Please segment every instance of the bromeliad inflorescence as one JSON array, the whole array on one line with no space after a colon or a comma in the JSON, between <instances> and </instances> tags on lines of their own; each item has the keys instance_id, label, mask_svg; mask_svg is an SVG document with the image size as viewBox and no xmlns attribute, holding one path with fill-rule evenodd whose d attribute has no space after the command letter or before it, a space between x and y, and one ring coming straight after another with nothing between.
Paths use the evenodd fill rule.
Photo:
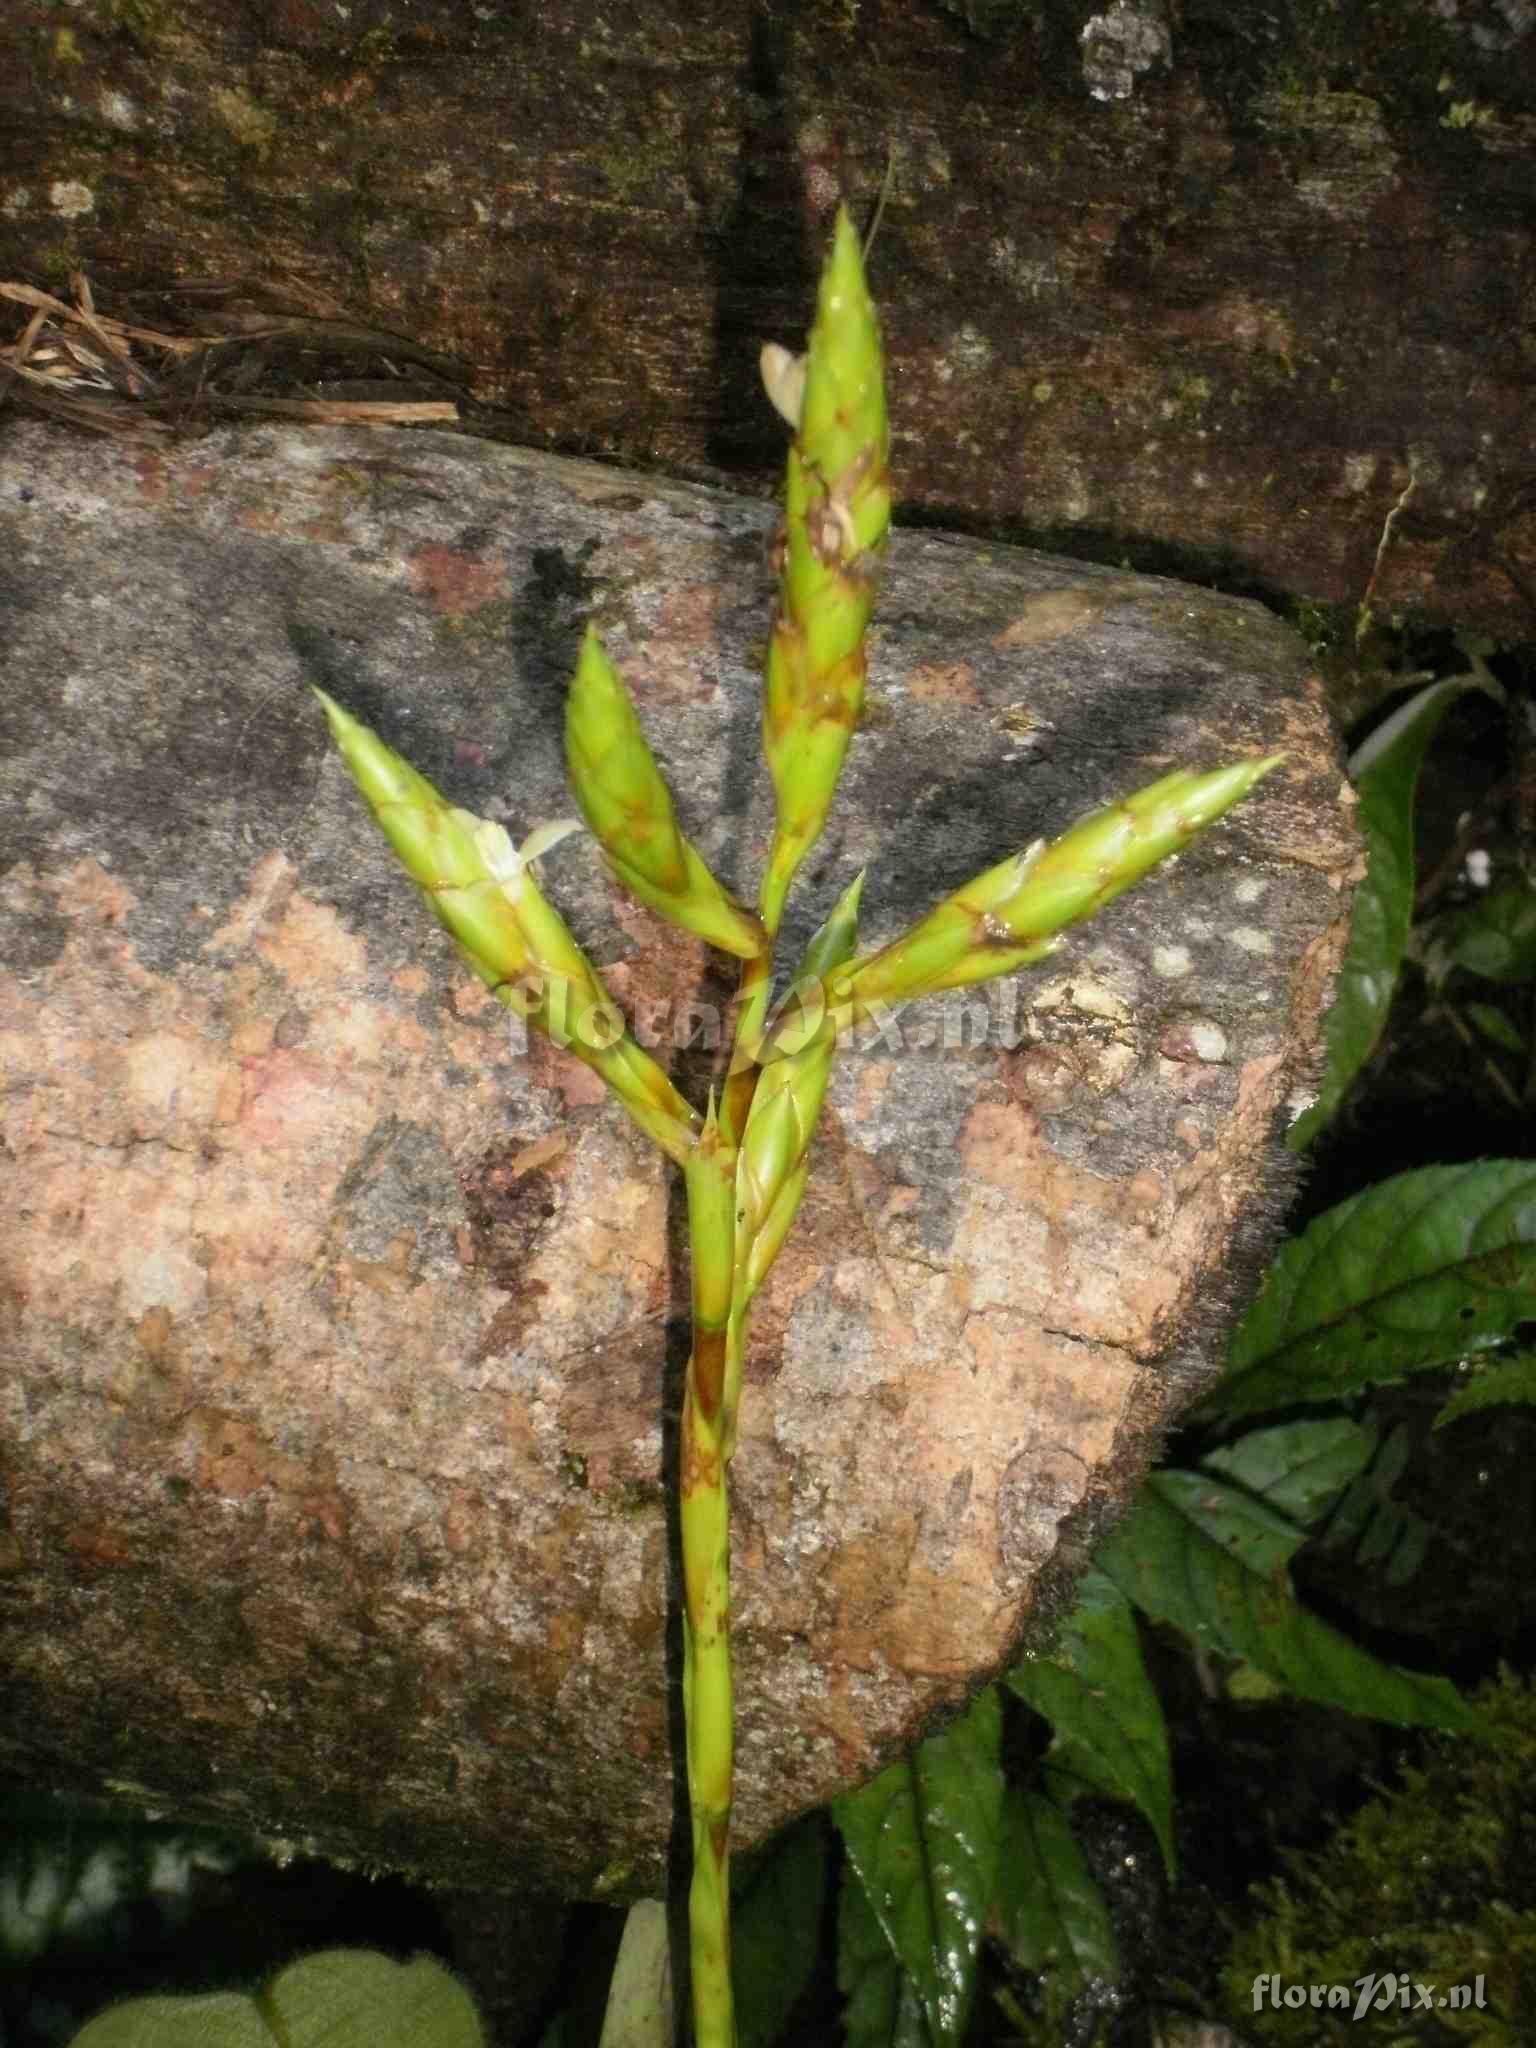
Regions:
<instances>
[{"instance_id":1,"label":"bromeliad inflorescence","mask_svg":"<svg viewBox=\"0 0 1536 2048\"><path fill-rule=\"evenodd\" d=\"M1279 758L1246 761L1205 774L1179 771L980 874L886 947L858 956L859 876L813 938L793 978L799 1001L780 1019L769 1017L773 947L793 877L821 835L864 698L867 628L892 505L881 339L856 232L840 210L805 356L764 350L764 384L795 433L788 460L778 611L766 665L761 744L775 790L776 826L754 911L725 889L686 834L622 680L589 628L568 697L565 750L572 791L617 880L658 915L740 960L741 996L731 1067L701 1115L636 1041L598 973L542 891L531 864L570 824L541 828L515 850L503 828L456 808L367 728L319 691L336 742L385 835L472 967L496 995L597 1072L638 1125L686 1174L694 1325L680 1427L679 1502L684 1584L684 1697L693 1861L689 1906L694 2024L699 2048L728 2048L735 2039L729 1936L729 1845L734 1757L727 1470L734 1446L750 1305L794 1222L839 1035L876 1008L1008 974L1047 955L1063 929L1091 915L1238 802Z\"/></svg>"}]
</instances>

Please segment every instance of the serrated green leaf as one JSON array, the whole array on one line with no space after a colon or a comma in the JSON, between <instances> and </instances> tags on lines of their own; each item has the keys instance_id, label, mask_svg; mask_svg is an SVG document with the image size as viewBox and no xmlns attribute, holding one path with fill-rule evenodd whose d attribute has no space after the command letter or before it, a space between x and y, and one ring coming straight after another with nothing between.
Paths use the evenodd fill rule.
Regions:
<instances>
[{"instance_id":1,"label":"serrated green leaf","mask_svg":"<svg viewBox=\"0 0 1536 2048\"><path fill-rule=\"evenodd\" d=\"M839 1903L838 1924L838 1981L845 2000L843 2019L845 2048L932 2048L917 1989L900 1965L851 1862L844 1864Z\"/></svg>"},{"instance_id":2,"label":"serrated green leaf","mask_svg":"<svg viewBox=\"0 0 1536 2048\"><path fill-rule=\"evenodd\" d=\"M751 1866L732 1895L732 1956L739 2048L768 2048L784 2032L791 2010L806 1987L816 1963L831 1841L823 1814L814 1814L784 1830Z\"/></svg>"},{"instance_id":3,"label":"serrated green leaf","mask_svg":"<svg viewBox=\"0 0 1536 2048\"><path fill-rule=\"evenodd\" d=\"M1248 1492L1201 1472L1173 1468L1150 1474L1130 1520L1135 1521L1153 1494L1188 1520L1190 1527L1223 1552L1246 1573L1263 1580L1283 1574L1307 1533L1292 1518L1253 1498ZM1100 1560L1095 1560L1124 1591L1123 1581Z\"/></svg>"},{"instance_id":4,"label":"serrated green leaf","mask_svg":"<svg viewBox=\"0 0 1536 2048\"><path fill-rule=\"evenodd\" d=\"M1536 1350L1526 1349L1486 1366L1452 1393L1435 1417L1433 1427L1436 1431L1467 1414L1500 1405L1536 1405Z\"/></svg>"},{"instance_id":5,"label":"serrated green leaf","mask_svg":"<svg viewBox=\"0 0 1536 2048\"><path fill-rule=\"evenodd\" d=\"M857 1792L837 1801L832 1811L851 1863L896 1957L916 1988L936 2048L961 2041L974 1995L978 1951L996 1880L1003 1791L1000 1755L1001 1713L997 1688L989 1687L953 1722Z\"/></svg>"},{"instance_id":6,"label":"serrated green leaf","mask_svg":"<svg viewBox=\"0 0 1536 2048\"><path fill-rule=\"evenodd\" d=\"M1200 1406L1203 1413L1231 1416L1342 1397L1372 1383L1394 1380L1501 1342L1536 1313L1536 1163L1519 1159L1419 1169L1377 1184L1320 1216L1274 1260L1260 1295L1233 1334L1225 1374Z\"/></svg>"},{"instance_id":7,"label":"serrated green leaf","mask_svg":"<svg viewBox=\"0 0 1536 2048\"><path fill-rule=\"evenodd\" d=\"M1128 1600L1102 1573L1091 1569L1079 1584L1077 1605L1064 1625L1054 1653L1023 1662L1007 1674L1005 1683L1054 1726L1049 1763L1088 1787L1136 1806L1152 1827L1171 1875L1175 1868L1172 1829L1172 1798L1167 1731L1160 1701L1146 1674L1134 1613Z\"/></svg>"},{"instance_id":8,"label":"serrated green leaf","mask_svg":"<svg viewBox=\"0 0 1536 2048\"><path fill-rule=\"evenodd\" d=\"M1120 1959L1105 1899L1084 1857L1065 1811L1052 1799L1018 1785L1009 1787L1004 1812L1003 1849L999 1872L997 1930L1019 1968L1045 1976L1062 2005L1086 1988L1091 1980L1119 1976Z\"/></svg>"},{"instance_id":9,"label":"serrated green leaf","mask_svg":"<svg viewBox=\"0 0 1536 2048\"><path fill-rule=\"evenodd\" d=\"M1435 922L1434 943L1437 956L1446 967L1457 967L1487 980L1506 985L1524 983L1536 978L1536 890L1515 882L1491 892L1464 908L1447 913Z\"/></svg>"},{"instance_id":10,"label":"serrated green leaf","mask_svg":"<svg viewBox=\"0 0 1536 2048\"><path fill-rule=\"evenodd\" d=\"M1200 1460L1201 1468L1230 1478L1292 1521L1310 1525L1369 1463L1375 1447L1375 1433L1346 1417L1299 1421L1248 1431L1234 1442L1211 1452Z\"/></svg>"},{"instance_id":11,"label":"serrated green leaf","mask_svg":"<svg viewBox=\"0 0 1536 2048\"><path fill-rule=\"evenodd\" d=\"M1236 1488L1199 1472L1172 1470L1150 1475L1132 1512L1099 1549L1095 1562L1144 1613L1181 1629L1203 1647L1253 1665L1304 1698L1402 1725L1458 1729L1472 1725L1474 1717L1449 1682L1383 1664L1297 1604L1285 1564L1303 1532Z\"/></svg>"},{"instance_id":12,"label":"serrated green leaf","mask_svg":"<svg viewBox=\"0 0 1536 2048\"><path fill-rule=\"evenodd\" d=\"M1287 1141L1293 1151L1303 1150L1330 1120L1380 1038L1397 982L1412 921L1414 885L1414 796L1425 750L1447 708L1468 685L1466 677L1453 677L1424 688L1366 743L1351 763L1360 797L1358 823L1366 847L1367 871L1353 898L1349 942L1324 1027L1325 1066L1316 1101L1292 1124Z\"/></svg>"},{"instance_id":13,"label":"serrated green leaf","mask_svg":"<svg viewBox=\"0 0 1536 2048\"><path fill-rule=\"evenodd\" d=\"M275 2048L274 2041L250 1997L233 1992L191 1997L160 1996L133 2000L95 2016L73 2037L69 2048Z\"/></svg>"}]
</instances>

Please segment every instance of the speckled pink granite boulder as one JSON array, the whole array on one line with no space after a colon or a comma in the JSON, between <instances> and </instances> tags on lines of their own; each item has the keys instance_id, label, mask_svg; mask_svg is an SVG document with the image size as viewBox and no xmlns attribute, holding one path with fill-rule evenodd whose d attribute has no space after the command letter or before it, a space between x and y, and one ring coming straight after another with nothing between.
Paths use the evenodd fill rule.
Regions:
<instances>
[{"instance_id":1,"label":"speckled pink granite boulder","mask_svg":"<svg viewBox=\"0 0 1536 2048\"><path fill-rule=\"evenodd\" d=\"M12 1769L92 1787L128 1781L165 1806L451 1881L611 1893L656 1887L673 1807L669 1529L661 1491L685 1298L677 1179L574 1063L518 1036L456 960L360 809L304 685L319 679L465 805L522 829L566 810L559 745L563 685L583 621L602 622L706 855L750 890L769 824L756 749L756 668L771 605L762 505L448 436L259 429L151 452L29 427L0 449L0 881L5 1349L1 1557L10 1680L0 1748ZM1289 763L1215 835L1022 981L906 1013L900 1032L866 1034L837 1072L806 1210L758 1313L735 1479L741 1831L746 1841L862 1777L1014 1652L1045 1588L1062 1589L1163 1425L1216 1361L1224 1319L1285 1185L1278 1121L1310 1064L1356 855L1325 717L1298 642L1261 608L1170 583L924 533L895 540L877 623L870 718L853 746L841 810L798 898L803 933L863 863L868 935L881 938L986 862L1171 765L1285 746ZM616 896L585 838L548 858L546 885L666 1058L690 1003L701 1036L721 998L704 955ZM710 1066L699 1047L674 1055L691 1089Z\"/></svg>"}]
</instances>

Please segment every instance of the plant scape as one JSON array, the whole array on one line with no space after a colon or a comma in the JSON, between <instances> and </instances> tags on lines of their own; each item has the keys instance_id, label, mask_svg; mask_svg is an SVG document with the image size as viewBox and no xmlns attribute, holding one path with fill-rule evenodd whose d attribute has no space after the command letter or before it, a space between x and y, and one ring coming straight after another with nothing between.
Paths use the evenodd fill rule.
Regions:
<instances>
[{"instance_id":1,"label":"plant scape","mask_svg":"<svg viewBox=\"0 0 1536 2048\"><path fill-rule=\"evenodd\" d=\"M740 993L730 1065L700 1113L628 1031L622 1013L536 878L534 863L571 825L543 826L516 848L503 827L457 808L373 733L319 691L337 745L385 835L472 967L496 997L596 1071L642 1130L685 1172L689 1221L693 1334L683 1396L678 1475L684 1590L684 1699L693 1856L689 1911L694 2029L701 2048L734 2043L728 1875L733 1766L728 1487L751 1305L789 1231L806 1185L810 1147L839 1040L874 1009L1012 973L1047 956L1063 929L1090 916L1241 800L1280 757L1244 761L1203 774L1179 770L980 873L881 950L859 953L860 874L850 883L798 962L789 1002L771 1008L775 943L792 880L823 830L866 691L865 637L891 514L882 344L856 232L840 210L805 356L766 348L762 368L771 399L793 426L779 557L779 609L767 656L761 742L776 796L776 824L754 910L724 888L685 833L622 680L589 628L570 689L566 720L567 767L575 799L618 881L659 916L740 960Z\"/></svg>"}]
</instances>

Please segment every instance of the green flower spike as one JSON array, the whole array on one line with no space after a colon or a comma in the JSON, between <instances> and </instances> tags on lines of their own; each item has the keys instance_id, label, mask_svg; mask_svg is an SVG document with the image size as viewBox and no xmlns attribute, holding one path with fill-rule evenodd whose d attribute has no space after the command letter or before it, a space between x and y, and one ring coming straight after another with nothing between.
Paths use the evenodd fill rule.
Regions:
<instances>
[{"instance_id":1,"label":"green flower spike","mask_svg":"<svg viewBox=\"0 0 1536 2048\"><path fill-rule=\"evenodd\" d=\"M876 1001L888 1005L1009 974L1053 951L1059 932L1093 915L1239 802L1284 757L1277 755L1233 764L1204 774L1179 770L1080 820L1050 846L1041 841L973 878L895 941L836 979L834 997L840 1029L865 1014Z\"/></svg>"},{"instance_id":2,"label":"green flower spike","mask_svg":"<svg viewBox=\"0 0 1536 2048\"><path fill-rule=\"evenodd\" d=\"M791 879L824 827L848 744L862 711L866 670L863 638L873 605L875 578L889 525L891 499L882 348L877 317L867 288L859 239L845 210L840 209L805 358L770 345L763 355L764 380L774 404L799 428L788 461L780 609L769 651L764 699L763 746L777 796L777 826L759 901L765 925L776 933Z\"/></svg>"},{"instance_id":3,"label":"green flower spike","mask_svg":"<svg viewBox=\"0 0 1536 2048\"><path fill-rule=\"evenodd\" d=\"M587 633L567 709L567 761L578 804L617 876L641 903L742 960L736 1039L722 1097L700 1118L629 1035L600 978L538 886L532 863L571 826L542 826L517 848L502 827L447 804L427 780L319 691L334 737L376 818L437 916L496 997L536 1023L601 1076L642 1129L685 1171L692 1264L693 1333L678 1436L686 1758L694 1853L688 1906L696 2048L735 2048L728 1875L733 1763L728 1468L734 1448L750 1307L787 1236L807 1184L809 1151L841 1033L878 1008L1006 974L1051 952L1062 929L1091 915L1226 811L1275 766L1278 756L1199 775L1176 772L973 878L890 945L856 960L861 875L810 943L783 1011L768 1018L773 948L791 879L821 834L865 692L864 638L891 511L881 343L856 234L840 210L805 356L768 346L761 362L769 396L796 432L788 463L780 608L768 653L762 740L776 795L776 825L755 916L726 892L686 837L628 695L594 632Z\"/></svg>"},{"instance_id":4,"label":"green flower spike","mask_svg":"<svg viewBox=\"0 0 1536 2048\"><path fill-rule=\"evenodd\" d=\"M361 793L402 863L474 972L504 1002L601 1075L640 1127L680 1164L689 1156L701 1121L660 1068L628 1034L621 1014L559 914L543 897L529 864L569 828L540 827L518 852L503 827L448 804L430 782L365 726L317 688L335 741Z\"/></svg>"},{"instance_id":5,"label":"green flower spike","mask_svg":"<svg viewBox=\"0 0 1536 2048\"><path fill-rule=\"evenodd\" d=\"M693 933L739 958L752 959L766 952L769 941L760 921L726 892L679 827L671 794L645 739L629 695L594 628L588 627L567 701L566 749L569 780L583 815L618 878L635 897L676 926Z\"/></svg>"}]
</instances>

